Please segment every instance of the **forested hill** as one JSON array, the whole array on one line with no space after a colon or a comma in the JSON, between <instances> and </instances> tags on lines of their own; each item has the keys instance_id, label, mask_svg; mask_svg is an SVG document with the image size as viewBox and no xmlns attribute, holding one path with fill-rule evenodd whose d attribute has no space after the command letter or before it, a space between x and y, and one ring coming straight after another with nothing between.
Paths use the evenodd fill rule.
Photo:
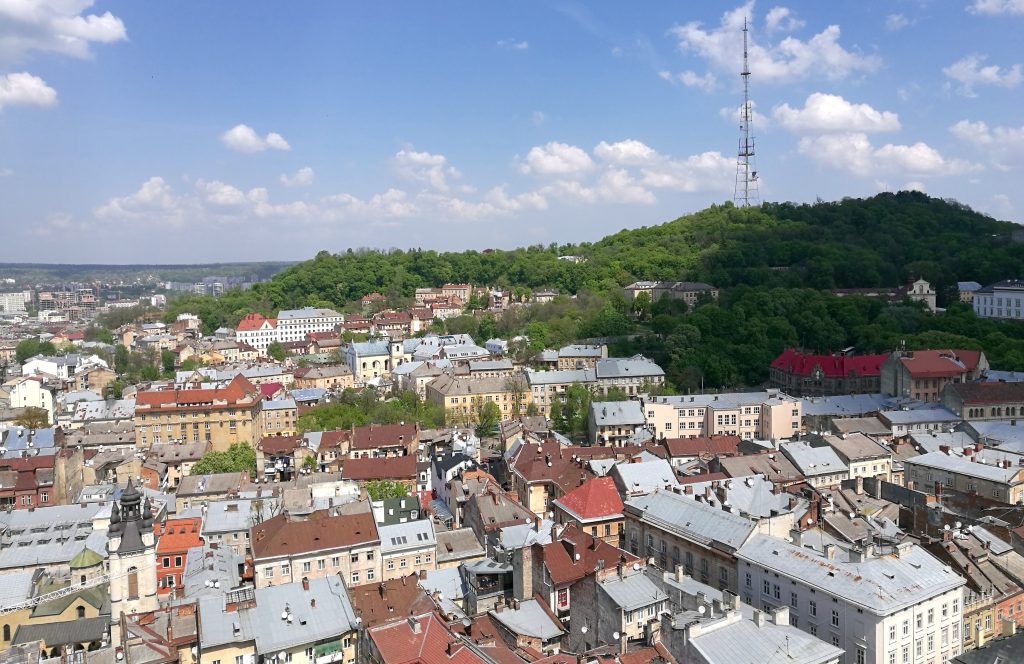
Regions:
<instances>
[{"instance_id":1,"label":"forested hill","mask_svg":"<svg viewBox=\"0 0 1024 664\"><path fill-rule=\"evenodd\" d=\"M270 314L279 309L308 305L341 307L377 290L397 301L411 296L415 288L457 282L503 286L510 289L556 288L564 292L609 292L638 279L703 280L725 288L741 284L791 288L830 288L896 286L922 275L944 296L959 279L986 283L1024 273L1024 245L1010 240L1015 224L993 220L962 205L912 191L810 205L767 203L756 209L738 209L726 203L661 225L621 231L592 244L536 246L508 251L470 251L454 253L415 250L320 252L315 258L289 268L248 292L228 293L217 302L209 298L187 297L173 304L173 312L189 310L202 316L208 326L233 325L246 311L257 310ZM568 255L585 257L581 263L558 259Z\"/></svg>"}]
</instances>

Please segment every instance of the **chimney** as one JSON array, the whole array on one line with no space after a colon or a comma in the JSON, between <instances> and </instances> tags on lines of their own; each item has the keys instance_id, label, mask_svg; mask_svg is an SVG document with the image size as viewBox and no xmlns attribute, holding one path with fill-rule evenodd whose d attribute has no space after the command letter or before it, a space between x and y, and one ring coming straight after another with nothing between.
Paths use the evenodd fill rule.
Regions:
<instances>
[{"instance_id":1,"label":"chimney","mask_svg":"<svg viewBox=\"0 0 1024 664\"><path fill-rule=\"evenodd\" d=\"M690 484L684 486L683 493L686 495L693 495L693 489L692 485L688 485Z\"/></svg>"},{"instance_id":2,"label":"chimney","mask_svg":"<svg viewBox=\"0 0 1024 664\"><path fill-rule=\"evenodd\" d=\"M835 559L835 544L825 544L823 550L823 552L826 559L831 560Z\"/></svg>"},{"instance_id":3,"label":"chimney","mask_svg":"<svg viewBox=\"0 0 1024 664\"><path fill-rule=\"evenodd\" d=\"M309 581L308 577L303 577L302 580L302 587L304 591L308 592L309 590Z\"/></svg>"},{"instance_id":4,"label":"chimney","mask_svg":"<svg viewBox=\"0 0 1024 664\"><path fill-rule=\"evenodd\" d=\"M798 547L802 547L802 531L798 526L790 530L790 537L794 545Z\"/></svg>"},{"instance_id":5,"label":"chimney","mask_svg":"<svg viewBox=\"0 0 1024 664\"><path fill-rule=\"evenodd\" d=\"M950 455L950 447L946 445L940 445L939 447L939 451L947 455L947 456Z\"/></svg>"},{"instance_id":6,"label":"chimney","mask_svg":"<svg viewBox=\"0 0 1024 664\"><path fill-rule=\"evenodd\" d=\"M310 600L310 604L311 608L316 608L316 600L317 599L313 598Z\"/></svg>"},{"instance_id":7,"label":"chimney","mask_svg":"<svg viewBox=\"0 0 1024 664\"><path fill-rule=\"evenodd\" d=\"M863 495L863 476L857 476L856 478L855 493L858 495Z\"/></svg>"},{"instance_id":8,"label":"chimney","mask_svg":"<svg viewBox=\"0 0 1024 664\"><path fill-rule=\"evenodd\" d=\"M681 583L685 577L684 569L682 565L676 563L675 568L675 580Z\"/></svg>"},{"instance_id":9,"label":"chimney","mask_svg":"<svg viewBox=\"0 0 1024 664\"><path fill-rule=\"evenodd\" d=\"M410 617L408 620L413 634L421 634L421 625L418 619L414 617Z\"/></svg>"}]
</instances>

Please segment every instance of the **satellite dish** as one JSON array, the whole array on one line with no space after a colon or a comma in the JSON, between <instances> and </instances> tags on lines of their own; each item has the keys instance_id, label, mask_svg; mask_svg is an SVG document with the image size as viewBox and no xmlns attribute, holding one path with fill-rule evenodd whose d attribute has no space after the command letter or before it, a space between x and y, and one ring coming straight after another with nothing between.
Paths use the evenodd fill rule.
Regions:
<instances>
[{"instance_id":1,"label":"satellite dish","mask_svg":"<svg viewBox=\"0 0 1024 664\"><path fill-rule=\"evenodd\" d=\"M955 527L958 529L962 528L962 523L958 521L955 523Z\"/></svg>"},{"instance_id":2,"label":"satellite dish","mask_svg":"<svg viewBox=\"0 0 1024 664\"><path fill-rule=\"evenodd\" d=\"M949 531L950 529L950 528L949 524L946 524L943 529L945 530L943 531Z\"/></svg>"},{"instance_id":3,"label":"satellite dish","mask_svg":"<svg viewBox=\"0 0 1024 664\"><path fill-rule=\"evenodd\" d=\"M285 651L281 651L278 655L278 659L282 661L283 661L287 658L287 654Z\"/></svg>"},{"instance_id":4,"label":"satellite dish","mask_svg":"<svg viewBox=\"0 0 1024 664\"><path fill-rule=\"evenodd\" d=\"M282 620L286 620L288 616L288 611L286 610L282 612L281 617Z\"/></svg>"},{"instance_id":5,"label":"satellite dish","mask_svg":"<svg viewBox=\"0 0 1024 664\"><path fill-rule=\"evenodd\" d=\"M620 636L619 632L617 631L615 632L613 632L613 640L614 638L617 642L619 640Z\"/></svg>"},{"instance_id":6,"label":"satellite dish","mask_svg":"<svg viewBox=\"0 0 1024 664\"><path fill-rule=\"evenodd\" d=\"M633 566L633 570L635 571L639 571L640 569L640 567L639 563L634 563Z\"/></svg>"},{"instance_id":7,"label":"satellite dish","mask_svg":"<svg viewBox=\"0 0 1024 664\"><path fill-rule=\"evenodd\" d=\"M704 615L705 614L707 610L705 606L701 605L703 606L698 607L698 613L702 615Z\"/></svg>"},{"instance_id":8,"label":"satellite dish","mask_svg":"<svg viewBox=\"0 0 1024 664\"><path fill-rule=\"evenodd\" d=\"M855 513L851 511L849 514L849 518L852 520L856 518L856 514Z\"/></svg>"},{"instance_id":9,"label":"satellite dish","mask_svg":"<svg viewBox=\"0 0 1024 664\"><path fill-rule=\"evenodd\" d=\"M581 627L581 632L584 634L586 634L589 630L587 625L585 625Z\"/></svg>"}]
</instances>

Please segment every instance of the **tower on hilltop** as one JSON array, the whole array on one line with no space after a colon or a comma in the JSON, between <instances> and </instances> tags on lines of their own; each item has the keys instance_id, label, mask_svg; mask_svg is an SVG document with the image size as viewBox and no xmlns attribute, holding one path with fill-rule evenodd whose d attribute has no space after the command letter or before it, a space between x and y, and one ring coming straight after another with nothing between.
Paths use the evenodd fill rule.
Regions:
<instances>
[{"instance_id":1,"label":"tower on hilltop","mask_svg":"<svg viewBox=\"0 0 1024 664\"><path fill-rule=\"evenodd\" d=\"M749 80L751 75L748 59L748 31L747 20L744 18L743 35L743 64L741 75L743 82L743 103L740 110L740 134L737 159L734 194L734 203L742 208L760 205L758 187L758 173L756 169L755 152L755 140L751 132L751 125L753 117L752 107L749 94Z\"/></svg>"}]
</instances>

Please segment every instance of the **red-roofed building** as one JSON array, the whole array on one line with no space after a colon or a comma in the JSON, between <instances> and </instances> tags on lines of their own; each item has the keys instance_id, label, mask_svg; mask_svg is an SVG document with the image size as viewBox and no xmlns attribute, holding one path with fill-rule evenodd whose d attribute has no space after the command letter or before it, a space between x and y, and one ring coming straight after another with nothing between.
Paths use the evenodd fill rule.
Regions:
<instances>
[{"instance_id":1,"label":"red-roofed building","mask_svg":"<svg viewBox=\"0 0 1024 664\"><path fill-rule=\"evenodd\" d=\"M0 508L21 509L30 509L58 504L58 498L55 494L54 475L55 455L42 455L0 460Z\"/></svg>"},{"instance_id":2,"label":"red-roofed building","mask_svg":"<svg viewBox=\"0 0 1024 664\"><path fill-rule=\"evenodd\" d=\"M733 435L716 435L712 436L702 436L691 438L670 438L659 441L667 453L668 460L676 468L695 461L708 461L717 456L737 456L741 455L739 448L741 437Z\"/></svg>"},{"instance_id":3,"label":"red-roofed building","mask_svg":"<svg viewBox=\"0 0 1024 664\"><path fill-rule=\"evenodd\" d=\"M624 528L623 504L613 479L609 477L599 477L588 480L572 491L552 502L555 521L560 524L574 524L591 535L617 547Z\"/></svg>"},{"instance_id":4,"label":"red-roofed building","mask_svg":"<svg viewBox=\"0 0 1024 664\"><path fill-rule=\"evenodd\" d=\"M343 479L352 480L362 484L371 481L389 480L399 482L407 486L411 492L415 492L417 488L417 459L414 455L388 458L365 458L344 460L341 471Z\"/></svg>"},{"instance_id":5,"label":"red-roofed building","mask_svg":"<svg viewBox=\"0 0 1024 664\"><path fill-rule=\"evenodd\" d=\"M887 358L882 367L880 389L883 394L934 402L939 401L943 388L950 383L962 383L978 380L989 367L987 359L982 351L957 349L939 350L896 351Z\"/></svg>"},{"instance_id":6,"label":"red-roofed building","mask_svg":"<svg viewBox=\"0 0 1024 664\"><path fill-rule=\"evenodd\" d=\"M226 387L195 389L173 389L142 391L137 393L134 420L137 444L144 449L162 442L209 442L214 451L225 451L232 443L244 443L255 447L261 439L259 420L262 400L258 389L241 374L237 374Z\"/></svg>"},{"instance_id":7,"label":"red-roofed building","mask_svg":"<svg viewBox=\"0 0 1024 664\"><path fill-rule=\"evenodd\" d=\"M278 398L284 396L285 390L284 386L278 382L271 382L269 383L260 384L258 387L261 399L266 400L273 400Z\"/></svg>"},{"instance_id":8,"label":"red-roofed building","mask_svg":"<svg viewBox=\"0 0 1024 664\"><path fill-rule=\"evenodd\" d=\"M351 428L350 445L350 454L352 459L367 458L407 456L415 454L420 438L419 423L402 424L371 424L367 426L355 427Z\"/></svg>"},{"instance_id":9,"label":"red-roofed building","mask_svg":"<svg viewBox=\"0 0 1024 664\"><path fill-rule=\"evenodd\" d=\"M377 664L429 664L443 662L447 664L484 664L490 661L478 655L450 631L442 620L434 612L391 622L367 630L368 661Z\"/></svg>"},{"instance_id":10,"label":"red-roofed building","mask_svg":"<svg viewBox=\"0 0 1024 664\"><path fill-rule=\"evenodd\" d=\"M823 396L845 394L868 394L880 392L881 367L889 355L822 355L806 354L789 347L770 364L770 379L772 385L793 396Z\"/></svg>"},{"instance_id":11,"label":"red-roofed building","mask_svg":"<svg viewBox=\"0 0 1024 664\"><path fill-rule=\"evenodd\" d=\"M172 593L175 588L182 586L182 577L188 550L194 547L202 546L204 542L201 536L202 519L198 517L170 519L154 525L154 534L157 541L156 551L157 567L158 595L166 595Z\"/></svg>"},{"instance_id":12,"label":"red-roofed building","mask_svg":"<svg viewBox=\"0 0 1024 664\"><path fill-rule=\"evenodd\" d=\"M262 355L266 355L267 347L278 340L277 327L277 319L267 318L257 313L251 313L242 318L235 330L235 337L237 342L246 344L254 348Z\"/></svg>"},{"instance_id":13,"label":"red-roofed building","mask_svg":"<svg viewBox=\"0 0 1024 664\"><path fill-rule=\"evenodd\" d=\"M548 544L535 544L515 552L514 564L521 565L523 572L516 581L524 586L516 589L517 595L537 593L545 599L556 614L563 621L568 619L571 603L571 586L602 569L615 570L618 564L631 565L640 559L599 538L595 538L573 525L567 525L555 540Z\"/></svg>"}]
</instances>

